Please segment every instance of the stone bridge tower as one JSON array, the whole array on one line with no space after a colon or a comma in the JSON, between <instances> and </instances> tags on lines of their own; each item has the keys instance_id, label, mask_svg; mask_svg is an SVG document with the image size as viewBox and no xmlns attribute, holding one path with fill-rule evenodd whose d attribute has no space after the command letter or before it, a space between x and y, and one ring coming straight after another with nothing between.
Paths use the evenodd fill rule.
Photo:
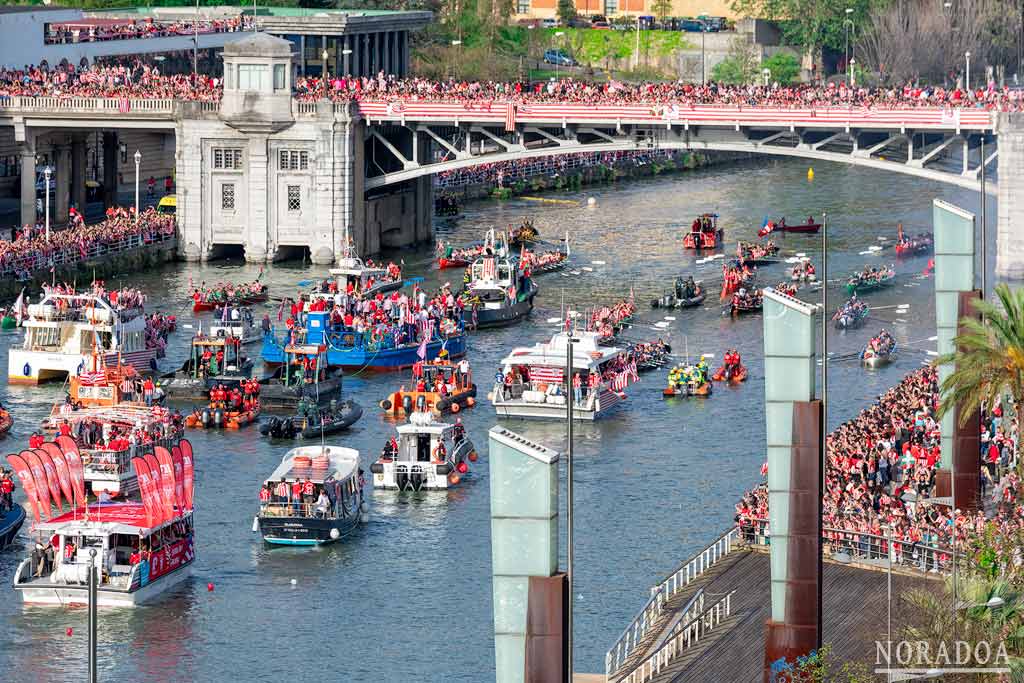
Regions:
<instances>
[{"instance_id":1,"label":"stone bridge tower","mask_svg":"<svg viewBox=\"0 0 1024 683\"><path fill-rule=\"evenodd\" d=\"M365 126L350 106L325 100L305 102L291 99L295 73L291 42L259 32L224 47L224 96L219 108L209 103L184 103L177 124L176 168L181 252L187 260L205 260L216 256L221 247L242 246L247 262L271 261L307 247L313 263L330 264L340 256L343 243L349 238L361 255L376 253L382 246L397 247L429 239L432 208L428 184L419 183L367 200L363 188ZM375 218L371 223L366 220L368 208Z\"/></svg>"}]
</instances>

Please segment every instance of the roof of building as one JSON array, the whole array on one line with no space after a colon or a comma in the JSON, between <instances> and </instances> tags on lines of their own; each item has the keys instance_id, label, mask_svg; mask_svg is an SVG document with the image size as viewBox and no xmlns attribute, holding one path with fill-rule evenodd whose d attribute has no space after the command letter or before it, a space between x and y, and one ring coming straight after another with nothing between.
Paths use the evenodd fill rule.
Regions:
<instances>
[{"instance_id":1,"label":"roof of building","mask_svg":"<svg viewBox=\"0 0 1024 683\"><path fill-rule=\"evenodd\" d=\"M281 57L290 58L293 46L289 41L263 32L250 34L243 38L226 43L223 49L224 57Z\"/></svg>"},{"instance_id":2,"label":"roof of building","mask_svg":"<svg viewBox=\"0 0 1024 683\"><path fill-rule=\"evenodd\" d=\"M20 5L0 6L0 14L30 13L37 12L60 11L68 11L76 8L50 5L41 5Z\"/></svg>"}]
</instances>

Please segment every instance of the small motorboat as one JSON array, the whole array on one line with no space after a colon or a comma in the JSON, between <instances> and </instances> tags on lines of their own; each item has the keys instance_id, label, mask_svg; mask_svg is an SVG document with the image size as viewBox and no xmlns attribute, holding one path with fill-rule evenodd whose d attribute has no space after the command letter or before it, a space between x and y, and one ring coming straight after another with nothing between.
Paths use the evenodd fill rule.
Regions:
<instances>
[{"instance_id":1,"label":"small motorboat","mask_svg":"<svg viewBox=\"0 0 1024 683\"><path fill-rule=\"evenodd\" d=\"M363 491L364 482L359 453L356 449L324 445L291 448L260 490L260 510L253 522L253 532L260 532L265 542L272 545L301 546L318 546L338 541L351 535L368 517Z\"/></svg>"},{"instance_id":2,"label":"small motorboat","mask_svg":"<svg viewBox=\"0 0 1024 683\"><path fill-rule=\"evenodd\" d=\"M231 337L239 341L243 346L261 341L263 336L260 326L255 322L252 309L248 307L236 306L227 306L220 310L218 318L209 325L209 337Z\"/></svg>"},{"instance_id":3,"label":"small motorboat","mask_svg":"<svg viewBox=\"0 0 1024 683\"><path fill-rule=\"evenodd\" d=\"M784 217L775 222L767 221L758 232L758 235L762 237L774 232L805 233L813 234L819 232L823 224L815 222L812 215L804 224L791 225L787 224Z\"/></svg>"},{"instance_id":4,"label":"small motorboat","mask_svg":"<svg viewBox=\"0 0 1024 683\"><path fill-rule=\"evenodd\" d=\"M438 257L438 269L444 269L465 267L470 264L470 261L464 258L456 257L449 258L447 257Z\"/></svg>"},{"instance_id":5,"label":"small motorboat","mask_svg":"<svg viewBox=\"0 0 1024 683\"><path fill-rule=\"evenodd\" d=\"M754 266L772 264L778 262L779 247L770 240L764 245L756 243L739 241L737 245L737 251L736 255L739 266L746 265Z\"/></svg>"},{"instance_id":6,"label":"small motorboat","mask_svg":"<svg viewBox=\"0 0 1024 683\"><path fill-rule=\"evenodd\" d=\"M693 221L690 231L683 236L683 248L693 250L716 249L724 242L724 229L717 228L718 213L706 213L699 216Z\"/></svg>"},{"instance_id":7,"label":"small motorboat","mask_svg":"<svg viewBox=\"0 0 1024 683\"><path fill-rule=\"evenodd\" d=\"M860 359L865 366L872 368L877 368L889 364L894 358L897 351L898 345L894 337L883 329L879 334L872 338L864 348L860 355Z\"/></svg>"},{"instance_id":8,"label":"small motorboat","mask_svg":"<svg viewBox=\"0 0 1024 683\"><path fill-rule=\"evenodd\" d=\"M895 250L897 257L904 258L931 253L934 248L934 239L932 235L924 233L909 237L904 234L902 224L898 224L897 239L895 246Z\"/></svg>"},{"instance_id":9,"label":"small motorboat","mask_svg":"<svg viewBox=\"0 0 1024 683\"><path fill-rule=\"evenodd\" d=\"M703 356L699 364L673 367L668 373L667 384L663 392L663 397L685 397L692 396L708 398L713 392L713 384L708 375Z\"/></svg>"},{"instance_id":10,"label":"small motorboat","mask_svg":"<svg viewBox=\"0 0 1024 683\"><path fill-rule=\"evenodd\" d=\"M402 491L443 490L456 486L469 472L469 463L477 461L477 454L461 423L452 424L436 421L432 412L415 412L410 415L408 423L397 427L398 438L388 442L378 460L371 465L374 488L390 489Z\"/></svg>"},{"instance_id":11,"label":"small motorboat","mask_svg":"<svg viewBox=\"0 0 1024 683\"><path fill-rule=\"evenodd\" d=\"M9 411L0 405L0 436L4 436L9 432L13 425L13 417Z\"/></svg>"},{"instance_id":12,"label":"small motorboat","mask_svg":"<svg viewBox=\"0 0 1024 683\"><path fill-rule=\"evenodd\" d=\"M317 438L345 430L361 418L363 410L360 405L350 400L346 400L340 403L332 400L327 407L319 409L313 404L303 404L299 406L297 415L289 417L272 416L262 422L259 429L261 434L273 438L293 438L297 436L308 439Z\"/></svg>"},{"instance_id":13,"label":"small motorboat","mask_svg":"<svg viewBox=\"0 0 1024 683\"><path fill-rule=\"evenodd\" d=\"M725 381L731 383L739 383L746 380L748 373L747 367L743 365L739 354L736 350L730 349L725 352L723 365L718 368L712 376L712 381Z\"/></svg>"},{"instance_id":14,"label":"small motorboat","mask_svg":"<svg viewBox=\"0 0 1024 683\"><path fill-rule=\"evenodd\" d=\"M735 316L761 311L763 307L763 298L760 290L755 290L751 293L742 290L733 296L730 306L732 315Z\"/></svg>"},{"instance_id":15,"label":"small motorboat","mask_svg":"<svg viewBox=\"0 0 1024 683\"><path fill-rule=\"evenodd\" d=\"M867 267L861 272L856 274L849 279L846 287L847 293L851 296L864 292L876 290L892 285L895 279L895 272L890 268Z\"/></svg>"},{"instance_id":16,"label":"small motorboat","mask_svg":"<svg viewBox=\"0 0 1024 683\"><path fill-rule=\"evenodd\" d=\"M197 409L185 417L185 427L206 429L211 428L239 429L253 422L258 418L260 411L258 403L248 408L236 408L219 404L213 401L204 410Z\"/></svg>"},{"instance_id":17,"label":"small motorboat","mask_svg":"<svg viewBox=\"0 0 1024 683\"><path fill-rule=\"evenodd\" d=\"M393 417L404 417L416 411L431 411L438 415L450 412L457 413L463 409L474 406L476 402L477 386L473 383L467 360L464 365L451 363L444 357L428 363L419 363L413 366L413 376L410 383L411 390L400 389L392 393L378 404L384 412ZM460 365L466 370L465 374L460 371ZM443 386L444 392L437 390Z\"/></svg>"},{"instance_id":18,"label":"small motorboat","mask_svg":"<svg viewBox=\"0 0 1024 683\"><path fill-rule=\"evenodd\" d=\"M464 304L463 322L466 326L475 329L504 326L518 322L531 312L539 287L513 259L502 255L496 247L493 230L488 232L483 254L475 260L469 272L469 280L460 296Z\"/></svg>"},{"instance_id":19,"label":"small motorboat","mask_svg":"<svg viewBox=\"0 0 1024 683\"><path fill-rule=\"evenodd\" d=\"M659 298L652 300L651 304L652 308L690 308L700 306L706 298L706 290L701 281L685 280L681 277L677 277L674 282L673 290L664 294Z\"/></svg>"},{"instance_id":20,"label":"small motorboat","mask_svg":"<svg viewBox=\"0 0 1024 683\"><path fill-rule=\"evenodd\" d=\"M11 544L16 537L25 520L26 516L24 508L17 503L13 503L11 509L4 511L0 511L0 551L2 551Z\"/></svg>"}]
</instances>

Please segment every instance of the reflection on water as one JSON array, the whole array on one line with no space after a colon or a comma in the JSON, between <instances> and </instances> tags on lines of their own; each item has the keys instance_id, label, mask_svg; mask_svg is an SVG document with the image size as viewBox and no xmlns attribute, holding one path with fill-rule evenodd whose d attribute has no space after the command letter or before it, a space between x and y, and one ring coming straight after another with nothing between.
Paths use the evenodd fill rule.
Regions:
<instances>
[{"instance_id":1,"label":"reflection on water","mask_svg":"<svg viewBox=\"0 0 1024 683\"><path fill-rule=\"evenodd\" d=\"M831 273L838 278L865 264L894 261L858 253L894 234L897 219L912 233L930 226L931 199L937 195L975 211L976 195L921 180L820 163L810 184L803 162L761 162L591 189L570 198L596 197L594 208L513 201L470 205L463 221L438 226L446 238L461 244L531 214L545 239L571 232L576 273L545 275L532 319L516 327L473 335L469 352L478 382L485 385L510 347L537 342L556 330L544 320L560 314L563 304L583 310L620 299L633 289L640 305L639 321L627 338L666 337L680 355L739 350L751 372L747 383L717 390L709 400L663 399L664 373L644 374L625 404L600 423L576 426L576 655L580 671L602 671L605 651L643 602L651 585L726 528L738 495L755 481L764 456L761 315L732 319L722 314L714 285L703 309L670 312L649 309L649 301L670 287L673 277L687 271L712 282L721 263L700 266L678 247L682 229L701 211L718 211L730 252L738 239L753 239L765 215L796 220L829 212ZM195 431L197 555L193 580L156 606L102 613L100 639L101 677L130 681L285 680L301 671L304 680L485 681L493 677L487 431L496 421L482 386L480 405L459 414L482 456L456 489L446 492L368 492L370 522L346 542L313 550L265 547L251 530L259 486L291 445L262 439L253 427L239 432ZM8 587L25 545L0 554L0 671L25 672L24 680L77 680L85 677L85 611L24 609ZM911 304L901 323L883 311L860 330L829 334L830 350L856 352L883 324L903 341L925 340L934 333L932 281L915 279L927 258L897 263L898 285L867 297L873 306ZM161 310L178 315L183 325L195 325L187 298L188 281L253 280L261 270L257 264L177 264L107 282L140 286ZM868 373L853 360L830 364L832 425L853 413L927 358L908 350L891 366ZM366 469L396 426L381 416L376 404L408 377L365 373L346 377L345 391L367 410L352 431L328 441L361 449ZM0 397L17 419L6 451L19 450L62 389L50 387L0 387ZM290 296L299 280L327 275L328 267L287 263L265 269L272 297ZM566 446L562 424L507 419L502 425L558 450ZM432 248L392 255L405 261L409 275L425 275L427 287L458 279L458 272L431 270ZM821 268L819 237L789 235L777 239L786 255L803 251ZM171 370L187 358L189 330L181 327L161 365ZM0 332L0 367L6 367L6 348L21 337L15 332ZM782 280L781 267L763 268L762 285ZM651 326L667 314L677 319L662 331ZM276 319L279 304L272 301L258 311ZM843 293L833 288L829 297L837 306Z\"/></svg>"}]
</instances>

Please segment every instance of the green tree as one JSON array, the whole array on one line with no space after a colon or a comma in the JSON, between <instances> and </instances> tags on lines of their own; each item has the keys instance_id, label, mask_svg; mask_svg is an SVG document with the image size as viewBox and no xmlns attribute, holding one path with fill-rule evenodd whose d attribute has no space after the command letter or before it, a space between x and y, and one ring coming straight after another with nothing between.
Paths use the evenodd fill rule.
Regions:
<instances>
[{"instance_id":1,"label":"green tree","mask_svg":"<svg viewBox=\"0 0 1024 683\"><path fill-rule=\"evenodd\" d=\"M771 81L784 85L788 85L797 81L800 73L800 65L798 59L791 54L779 52L762 62L762 68L769 68Z\"/></svg>"},{"instance_id":2,"label":"green tree","mask_svg":"<svg viewBox=\"0 0 1024 683\"><path fill-rule=\"evenodd\" d=\"M573 0L558 0L557 7L557 15L562 24L567 26L571 20L575 18L576 14L576 10Z\"/></svg>"},{"instance_id":3,"label":"green tree","mask_svg":"<svg viewBox=\"0 0 1024 683\"><path fill-rule=\"evenodd\" d=\"M751 46L743 38L735 38L731 43L728 56L720 62L714 65L711 71L711 77L713 81L729 84L746 84L754 81L758 72L756 56Z\"/></svg>"},{"instance_id":4,"label":"green tree","mask_svg":"<svg viewBox=\"0 0 1024 683\"><path fill-rule=\"evenodd\" d=\"M970 317L960 321L967 331L955 338L956 351L936 358L935 365L953 363L955 369L942 383L940 389L941 399L937 415L941 417L958 406L962 409L962 423L965 424L971 413L982 404L1008 392L1012 396L1019 420L1024 402L1024 289L1011 290L1006 284L998 284L994 290L998 303L981 300L974 301L975 310L983 316L982 322ZM1024 475L1024 439L1017 439L1017 475Z\"/></svg>"},{"instance_id":5,"label":"green tree","mask_svg":"<svg viewBox=\"0 0 1024 683\"><path fill-rule=\"evenodd\" d=\"M651 10L661 23L672 13L673 5L672 0L655 0L651 6Z\"/></svg>"},{"instance_id":6,"label":"green tree","mask_svg":"<svg viewBox=\"0 0 1024 683\"><path fill-rule=\"evenodd\" d=\"M826 47L837 50L843 50L845 36L844 21L849 19L862 30L867 28L870 8L881 0L731 0L732 9L739 15L765 18L776 22L782 30L785 43L799 47L805 52L816 56L819 50ZM846 14L846 8L853 9L852 13Z\"/></svg>"}]
</instances>

